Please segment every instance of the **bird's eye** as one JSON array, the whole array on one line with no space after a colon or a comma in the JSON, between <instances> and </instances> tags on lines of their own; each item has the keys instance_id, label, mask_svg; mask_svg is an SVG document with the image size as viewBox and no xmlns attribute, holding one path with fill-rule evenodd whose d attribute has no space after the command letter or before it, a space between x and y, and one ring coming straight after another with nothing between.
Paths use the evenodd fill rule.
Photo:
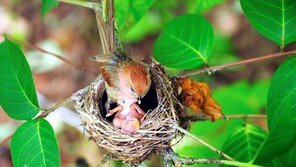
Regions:
<instances>
[{"instance_id":1,"label":"bird's eye","mask_svg":"<svg viewBox=\"0 0 296 167\"><path fill-rule=\"evenodd\" d=\"M131 87L131 91L134 92L136 91Z\"/></svg>"}]
</instances>

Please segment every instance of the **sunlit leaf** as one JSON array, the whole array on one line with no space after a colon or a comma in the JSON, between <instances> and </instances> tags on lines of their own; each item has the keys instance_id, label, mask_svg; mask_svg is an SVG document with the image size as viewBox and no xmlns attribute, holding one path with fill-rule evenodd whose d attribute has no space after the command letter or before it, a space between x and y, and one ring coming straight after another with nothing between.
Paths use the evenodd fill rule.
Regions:
<instances>
[{"instance_id":1,"label":"sunlit leaf","mask_svg":"<svg viewBox=\"0 0 296 167\"><path fill-rule=\"evenodd\" d=\"M119 32L120 37L124 38L125 35L142 17L153 4L154 2L154 0L115 0L115 13L117 25Z\"/></svg>"},{"instance_id":2,"label":"sunlit leaf","mask_svg":"<svg viewBox=\"0 0 296 167\"><path fill-rule=\"evenodd\" d=\"M296 144L289 153L288 164L287 166L290 167L295 166L296 162Z\"/></svg>"},{"instance_id":3,"label":"sunlit leaf","mask_svg":"<svg viewBox=\"0 0 296 167\"><path fill-rule=\"evenodd\" d=\"M203 16L196 14L188 14L177 17L168 23L165 27L163 32L158 38L154 44L153 51L154 58L163 65L168 67L177 68L189 69L196 68L204 64L208 64L208 59L212 51L213 47L213 43L214 37L213 30L211 25Z\"/></svg>"},{"instance_id":4,"label":"sunlit leaf","mask_svg":"<svg viewBox=\"0 0 296 167\"><path fill-rule=\"evenodd\" d=\"M295 80L296 76L296 57L291 57L293 58L288 59L278 68L273 77L271 83L269 90L267 102L267 121L270 134L265 143L256 160L256 162L263 163L267 162L284 153L288 151L289 148L293 147L296 143L295 137L296 137L296 88L296 84Z\"/></svg>"},{"instance_id":5,"label":"sunlit leaf","mask_svg":"<svg viewBox=\"0 0 296 167\"><path fill-rule=\"evenodd\" d=\"M41 12L43 16L47 14L50 10L57 7L59 3L58 0L42 0L42 7Z\"/></svg>"},{"instance_id":6,"label":"sunlit leaf","mask_svg":"<svg viewBox=\"0 0 296 167\"><path fill-rule=\"evenodd\" d=\"M222 151L239 161L242 162L249 162L253 160L258 152L261 146L264 142L267 136L267 132L266 132L259 127L254 125L248 124L243 127L241 127L233 131L229 136L225 142L222 148Z\"/></svg>"},{"instance_id":7,"label":"sunlit leaf","mask_svg":"<svg viewBox=\"0 0 296 167\"><path fill-rule=\"evenodd\" d=\"M282 49L286 45L291 43L296 40L296 0L268 0L270 1L262 0L240 0L242 8L247 17L252 25L259 33L278 44Z\"/></svg>"},{"instance_id":8,"label":"sunlit leaf","mask_svg":"<svg viewBox=\"0 0 296 167\"><path fill-rule=\"evenodd\" d=\"M27 61L24 55L18 46L6 38L5 41L0 44L0 78L1 82L0 91L0 104L6 113L11 117L15 119L19 119L24 120L33 118L39 111L39 107L38 103L34 84L32 75Z\"/></svg>"},{"instance_id":9,"label":"sunlit leaf","mask_svg":"<svg viewBox=\"0 0 296 167\"><path fill-rule=\"evenodd\" d=\"M14 167L22 167L26 166L31 167L56 167L60 166L60 156L57 141L53 130L50 124L44 119L38 119L36 120L31 120L26 122L18 128L13 136L11 143L11 151L12 159Z\"/></svg>"},{"instance_id":10,"label":"sunlit leaf","mask_svg":"<svg viewBox=\"0 0 296 167\"><path fill-rule=\"evenodd\" d=\"M198 13L202 13L209 10L215 6L224 2L224 0L196 0L196 7L195 11Z\"/></svg>"}]
</instances>

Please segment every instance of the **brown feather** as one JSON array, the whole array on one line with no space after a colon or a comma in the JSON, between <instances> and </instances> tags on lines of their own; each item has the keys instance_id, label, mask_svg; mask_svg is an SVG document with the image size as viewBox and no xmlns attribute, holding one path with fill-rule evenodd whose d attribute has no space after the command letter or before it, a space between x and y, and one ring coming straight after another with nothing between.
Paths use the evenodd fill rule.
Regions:
<instances>
[{"instance_id":1,"label":"brown feather","mask_svg":"<svg viewBox=\"0 0 296 167\"><path fill-rule=\"evenodd\" d=\"M150 76L147 68L143 65L139 63L131 63L129 68L128 68L130 71L130 78L132 82L134 88L137 93L141 96L145 95L147 92L150 86Z\"/></svg>"},{"instance_id":2,"label":"brown feather","mask_svg":"<svg viewBox=\"0 0 296 167\"><path fill-rule=\"evenodd\" d=\"M112 82L110 74L106 71L105 66L101 66L100 70L102 75L106 82L109 86L114 87L114 83Z\"/></svg>"}]
</instances>

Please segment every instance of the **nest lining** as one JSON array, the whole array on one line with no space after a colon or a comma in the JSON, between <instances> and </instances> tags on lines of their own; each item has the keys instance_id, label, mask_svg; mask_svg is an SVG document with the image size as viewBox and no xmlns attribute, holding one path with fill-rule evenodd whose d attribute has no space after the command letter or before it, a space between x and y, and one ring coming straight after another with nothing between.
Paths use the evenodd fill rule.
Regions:
<instances>
[{"instance_id":1,"label":"nest lining","mask_svg":"<svg viewBox=\"0 0 296 167\"><path fill-rule=\"evenodd\" d=\"M146 106L150 104L153 106L146 112L139 130L131 134L122 133L120 129L113 127L112 120L104 118L105 112L104 105L104 96L106 96L104 82L102 76L100 76L89 86L79 91L73 96L73 100L76 104L75 107L82 121L84 127L90 137L98 146L100 148L108 152L115 159L128 163L138 164L146 159L152 154L161 152L172 145L171 140L182 135L175 128L176 124L182 126L179 116L183 114L184 116L184 109L177 99L176 90L176 86L165 74L161 66L157 65L152 65L150 69L151 79L153 83L151 88L152 94L157 95L157 98L144 98L142 101ZM156 99L157 105L153 107Z\"/></svg>"}]
</instances>

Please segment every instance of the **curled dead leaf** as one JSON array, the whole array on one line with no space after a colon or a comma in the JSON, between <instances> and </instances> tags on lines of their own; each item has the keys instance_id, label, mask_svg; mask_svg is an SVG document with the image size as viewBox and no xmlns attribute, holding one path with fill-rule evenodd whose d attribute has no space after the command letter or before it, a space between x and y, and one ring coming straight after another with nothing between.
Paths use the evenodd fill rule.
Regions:
<instances>
[{"instance_id":1,"label":"curled dead leaf","mask_svg":"<svg viewBox=\"0 0 296 167\"><path fill-rule=\"evenodd\" d=\"M191 80L188 78L179 78L178 81L181 91L180 95L182 104L196 112L205 114L211 117L211 120L214 121L218 119L223 118L223 116L221 112L221 108L217 103L211 96L211 92L210 88L206 83L198 82Z\"/></svg>"}]
</instances>

